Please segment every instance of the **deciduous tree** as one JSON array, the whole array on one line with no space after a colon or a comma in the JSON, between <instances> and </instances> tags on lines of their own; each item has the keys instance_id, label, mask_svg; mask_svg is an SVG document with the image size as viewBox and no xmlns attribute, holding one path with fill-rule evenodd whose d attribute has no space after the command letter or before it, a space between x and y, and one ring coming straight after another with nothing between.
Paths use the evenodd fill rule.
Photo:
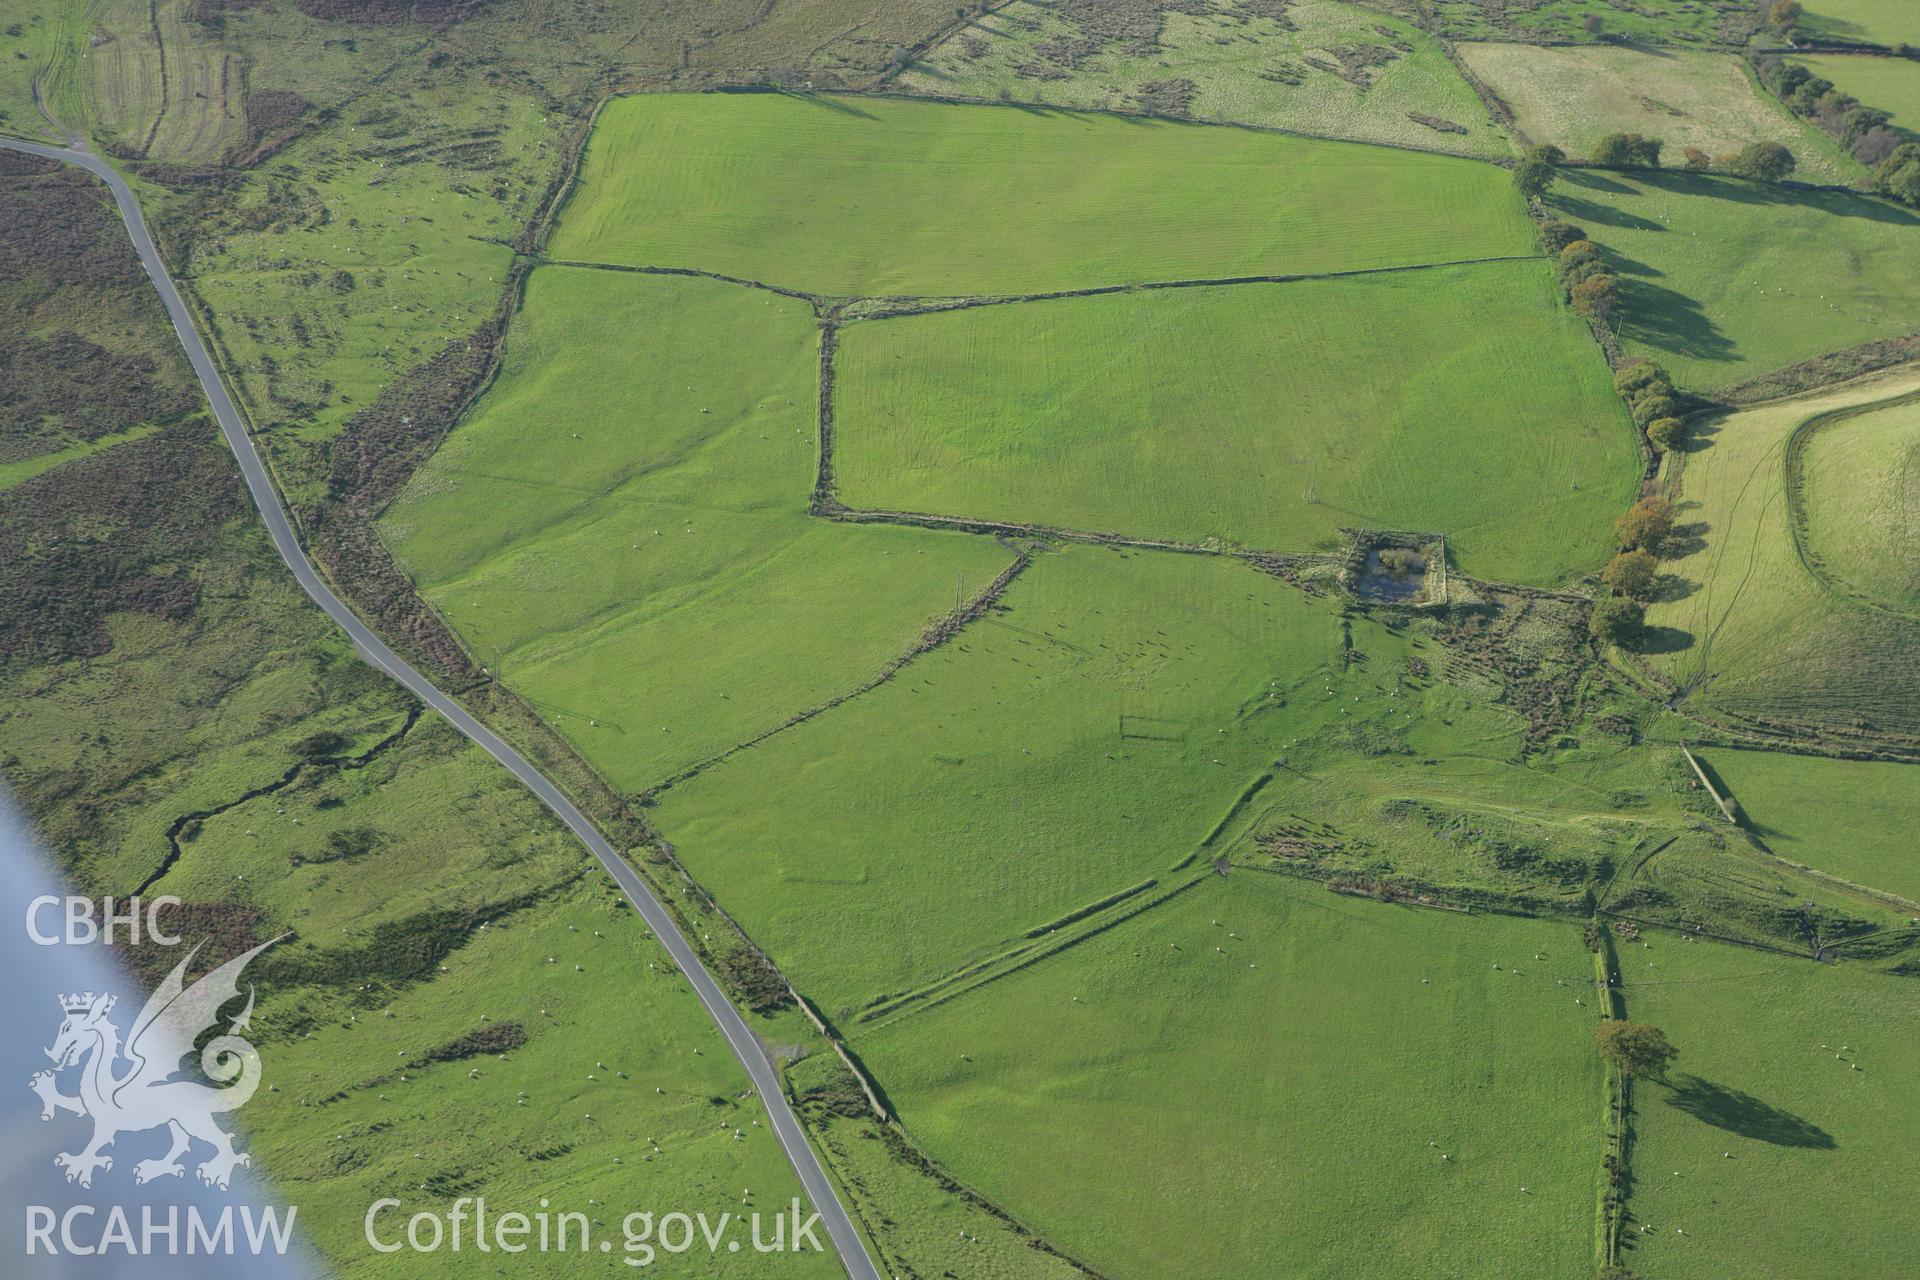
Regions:
<instances>
[{"instance_id":1,"label":"deciduous tree","mask_svg":"<svg viewBox=\"0 0 1920 1280\"><path fill-rule=\"evenodd\" d=\"M1620 597L1606 597L1594 603L1590 619L1590 632L1597 639L1605 643L1625 648L1630 647L1638 641L1644 629L1644 609L1638 602Z\"/></svg>"},{"instance_id":2,"label":"deciduous tree","mask_svg":"<svg viewBox=\"0 0 1920 1280\"><path fill-rule=\"evenodd\" d=\"M1671 505L1666 498L1650 496L1641 499L1616 521L1622 547L1644 549L1656 555L1673 531L1673 514Z\"/></svg>"},{"instance_id":3,"label":"deciduous tree","mask_svg":"<svg viewBox=\"0 0 1920 1280\"><path fill-rule=\"evenodd\" d=\"M1602 272L1589 275L1572 286L1570 293L1571 304L1580 315L1603 324L1608 320L1618 300L1619 282L1616 276Z\"/></svg>"},{"instance_id":4,"label":"deciduous tree","mask_svg":"<svg viewBox=\"0 0 1920 1280\"><path fill-rule=\"evenodd\" d=\"M1616 593L1629 599L1644 600L1650 596L1658 571L1658 559L1646 550L1637 549L1618 553L1601 573L1602 582Z\"/></svg>"},{"instance_id":5,"label":"deciduous tree","mask_svg":"<svg viewBox=\"0 0 1920 1280\"><path fill-rule=\"evenodd\" d=\"M1679 1053L1661 1030L1650 1025L1611 1018L1596 1027L1594 1038L1596 1050L1602 1059L1626 1075L1664 1079L1668 1068Z\"/></svg>"},{"instance_id":6,"label":"deciduous tree","mask_svg":"<svg viewBox=\"0 0 1920 1280\"><path fill-rule=\"evenodd\" d=\"M1797 161L1788 148L1776 141L1758 141L1747 145L1724 161L1724 167L1737 175L1763 181L1778 182L1797 168Z\"/></svg>"},{"instance_id":7,"label":"deciduous tree","mask_svg":"<svg viewBox=\"0 0 1920 1280\"><path fill-rule=\"evenodd\" d=\"M1686 430L1684 420L1674 417L1662 417L1649 422L1646 428L1646 433L1650 442L1655 448L1664 453L1672 450L1684 441Z\"/></svg>"}]
</instances>

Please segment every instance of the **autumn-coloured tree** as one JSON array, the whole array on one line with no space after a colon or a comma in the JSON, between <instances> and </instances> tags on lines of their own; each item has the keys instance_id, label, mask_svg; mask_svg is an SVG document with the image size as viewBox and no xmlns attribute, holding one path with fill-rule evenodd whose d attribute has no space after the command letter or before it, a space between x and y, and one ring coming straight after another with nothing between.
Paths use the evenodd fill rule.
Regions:
<instances>
[{"instance_id":1,"label":"autumn-coloured tree","mask_svg":"<svg viewBox=\"0 0 1920 1280\"><path fill-rule=\"evenodd\" d=\"M1650 596L1658 571L1658 559L1645 549L1635 549L1618 553L1601 573L1602 582L1616 593L1629 599L1644 600Z\"/></svg>"},{"instance_id":2,"label":"autumn-coloured tree","mask_svg":"<svg viewBox=\"0 0 1920 1280\"><path fill-rule=\"evenodd\" d=\"M1619 288L1618 278L1610 274L1601 273L1591 275L1575 284L1570 291L1571 303L1578 314L1600 323L1605 323L1618 300Z\"/></svg>"},{"instance_id":3,"label":"autumn-coloured tree","mask_svg":"<svg viewBox=\"0 0 1920 1280\"><path fill-rule=\"evenodd\" d=\"M1650 496L1639 500L1616 522L1621 544L1625 548L1641 548L1657 555L1661 546L1671 535L1673 527L1673 516L1671 504L1666 498Z\"/></svg>"}]
</instances>

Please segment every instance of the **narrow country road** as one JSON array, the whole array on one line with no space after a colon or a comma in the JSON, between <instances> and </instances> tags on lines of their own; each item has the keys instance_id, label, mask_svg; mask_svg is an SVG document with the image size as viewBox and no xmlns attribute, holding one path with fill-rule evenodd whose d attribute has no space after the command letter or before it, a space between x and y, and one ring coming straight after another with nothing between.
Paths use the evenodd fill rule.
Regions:
<instances>
[{"instance_id":1,"label":"narrow country road","mask_svg":"<svg viewBox=\"0 0 1920 1280\"><path fill-rule=\"evenodd\" d=\"M739 1011L732 1005L650 888L561 790L515 750L403 660L335 596L309 563L222 379L152 241L135 196L116 170L89 153L0 137L0 148L76 165L106 182L137 252L158 293L244 477L254 503L282 559L305 592L351 637L359 651L505 766L571 828L613 878L680 967L751 1080L769 1114L771 1126L827 1230L840 1259L853 1280L880 1280L880 1275L786 1099L776 1073Z\"/></svg>"}]
</instances>

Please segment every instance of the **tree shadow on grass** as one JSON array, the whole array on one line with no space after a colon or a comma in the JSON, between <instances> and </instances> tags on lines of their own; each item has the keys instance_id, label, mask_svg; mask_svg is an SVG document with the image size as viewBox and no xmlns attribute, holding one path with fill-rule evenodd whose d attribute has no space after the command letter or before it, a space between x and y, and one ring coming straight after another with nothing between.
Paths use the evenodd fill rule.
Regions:
<instances>
[{"instance_id":1,"label":"tree shadow on grass","mask_svg":"<svg viewBox=\"0 0 1920 1280\"><path fill-rule=\"evenodd\" d=\"M775 90L782 95L799 102L867 120L874 120L879 118L872 113L841 98L822 93L787 90Z\"/></svg>"},{"instance_id":2,"label":"tree shadow on grass","mask_svg":"<svg viewBox=\"0 0 1920 1280\"><path fill-rule=\"evenodd\" d=\"M1673 560L1685 559L1704 550L1707 544L1706 535L1712 528L1706 521L1692 521L1675 525L1667 537L1661 542L1659 553L1662 558Z\"/></svg>"},{"instance_id":3,"label":"tree shadow on grass","mask_svg":"<svg viewBox=\"0 0 1920 1280\"><path fill-rule=\"evenodd\" d=\"M1697 418L1690 422L1684 442L1681 448L1682 452L1689 454L1703 452L1712 447L1715 439L1723 429L1725 420L1724 415L1716 414L1712 416Z\"/></svg>"},{"instance_id":4,"label":"tree shadow on grass","mask_svg":"<svg viewBox=\"0 0 1920 1280\"><path fill-rule=\"evenodd\" d=\"M1792 205L1813 208L1836 217L1857 218L1900 225L1920 225L1920 216L1886 201L1849 192L1798 186L1787 186L1720 175L1658 170L1635 174L1636 179L1651 188L1682 195L1705 196L1742 204L1772 206Z\"/></svg>"},{"instance_id":5,"label":"tree shadow on grass","mask_svg":"<svg viewBox=\"0 0 1920 1280\"><path fill-rule=\"evenodd\" d=\"M1670 1085L1671 1093L1665 1102L1707 1124L1742 1136L1780 1146L1833 1150L1837 1146L1831 1135L1814 1124L1737 1089L1686 1074Z\"/></svg>"},{"instance_id":6,"label":"tree shadow on grass","mask_svg":"<svg viewBox=\"0 0 1920 1280\"><path fill-rule=\"evenodd\" d=\"M1664 277L1667 273L1651 265L1624 255L1603 245L1599 247L1602 259L1616 275L1629 275L1647 278Z\"/></svg>"},{"instance_id":7,"label":"tree shadow on grass","mask_svg":"<svg viewBox=\"0 0 1920 1280\"><path fill-rule=\"evenodd\" d=\"M1561 168L1556 171L1556 176L1567 184L1614 194L1639 195L1633 187L1609 177L1604 171L1586 168Z\"/></svg>"},{"instance_id":8,"label":"tree shadow on grass","mask_svg":"<svg viewBox=\"0 0 1920 1280\"><path fill-rule=\"evenodd\" d=\"M1653 602L1671 603L1683 600L1695 594L1700 588L1700 584L1692 580L1673 573L1660 573L1655 577L1652 593Z\"/></svg>"},{"instance_id":9,"label":"tree shadow on grass","mask_svg":"<svg viewBox=\"0 0 1920 1280\"><path fill-rule=\"evenodd\" d=\"M1649 626L1644 628L1634 647L1635 652L1647 655L1669 654L1684 651L1694 646L1695 638L1693 634L1683 629L1667 626Z\"/></svg>"},{"instance_id":10,"label":"tree shadow on grass","mask_svg":"<svg viewBox=\"0 0 1920 1280\"><path fill-rule=\"evenodd\" d=\"M1731 361L1738 358L1734 343L1713 321L1697 301L1677 291L1631 276L1623 278L1619 311L1623 318L1619 336L1698 360Z\"/></svg>"},{"instance_id":11,"label":"tree shadow on grass","mask_svg":"<svg viewBox=\"0 0 1920 1280\"><path fill-rule=\"evenodd\" d=\"M1556 193L1550 197L1550 202L1561 216L1581 224L1594 224L1646 231L1665 231L1664 224L1626 211L1611 205L1564 193Z\"/></svg>"}]
</instances>

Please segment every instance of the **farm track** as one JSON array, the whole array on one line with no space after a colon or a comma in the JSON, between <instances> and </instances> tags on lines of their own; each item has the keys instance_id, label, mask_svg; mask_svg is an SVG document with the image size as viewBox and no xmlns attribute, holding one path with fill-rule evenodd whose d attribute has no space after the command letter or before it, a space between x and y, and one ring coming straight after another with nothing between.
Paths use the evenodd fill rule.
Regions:
<instances>
[{"instance_id":1,"label":"farm track","mask_svg":"<svg viewBox=\"0 0 1920 1280\"><path fill-rule=\"evenodd\" d=\"M684 975L758 1093L776 1137L827 1231L843 1266L855 1280L881 1280L879 1272L788 1101L779 1076L754 1033L699 958L699 954L660 899L571 799L521 754L408 663L353 613L318 574L301 546L243 420L153 242L138 203L127 183L111 166L89 152L0 138L0 147L83 168L107 184L134 247L161 300L278 553L304 592L350 637L362 658L392 677L510 771L582 841L656 936Z\"/></svg>"}]
</instances>

